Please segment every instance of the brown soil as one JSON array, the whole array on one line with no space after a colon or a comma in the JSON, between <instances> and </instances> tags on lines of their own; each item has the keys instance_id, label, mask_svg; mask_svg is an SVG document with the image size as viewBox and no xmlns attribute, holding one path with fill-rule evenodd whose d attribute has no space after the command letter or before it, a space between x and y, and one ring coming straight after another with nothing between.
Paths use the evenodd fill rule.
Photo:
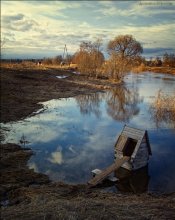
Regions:
<instances>
[{"instance_id":1,"label":"brown soil","mask_svg":"<svg viewBox=\"0 0 175 220\"><path fill-rule=\"evenodd\" d=\"M27 167L26 163L33 153L30 149L24 149L17 145L12 144L1 145L1 186L0 190L1 198L1 218L5 220L17 220L61 219L90 219L94 220L97 219L175 219L175 194L165 196L164 194L160 196L145 194L136 195L132 194L110 193L103 192L98 188L93 188L89 189L86 185L67 185L63 183L51 183L46 175L37 173ZM6 122L18 120L26 117L43 106L37 103L52 99L75 96L79 94L84 94L96 92L112 86L116 86L116 84L112 84L105 80L93 80L86 77L73 74L69 71L54 69L43 67L22 68L18 65L12 68L7 66L1 68L1 122ZM57 79L56 75L66 75L70 77L64 79Z\"/></svg>"},{"instance_id":2,"label":"brown soil","mask_svg":"<svg viewBox=\"0 0 175 220\"><path fill-rule=\"evenodd\" d=\"M89 90L89 87L85 85L79 85L78 83L74 83L78 77L77 75L73 74L69 71L59 70L54 70L50 68L45 68L41 69L35 68L36 69L1 68L1 104L4 108L1 108L1 122L5 122L18 120L27 116L43 106L37 102L43 102L51 99L55 99L67 97L75 96L79 94L90 93L98 90L92 86ZM66 75L70 77L63 79L59 79L55 77L58 75ZM80 80L84 83L82 79Z\"/></svg>"},{"instance_id":3,"label":"brown soil","mask_svg":"<svg viewBox=\"0 0 175 220\"><path fill-rule=\"evenodd\" d=\"M50 182L48 177L47 176L43 174L35 173L33 169L29 169L26 164L29 159L33 153L30 148L21 148L20 146L13 144L3 144L5 145L1 145L0 150L1 150L1 154L0 159L1 157L0 165L1 165L0 169L1 171L1 183L0 194L2 199L5 199L3 198L6 194L6 193L12 190L22 187L28 186L32 184L43 184L48 183Z\"/></svg>"}]
</instances>

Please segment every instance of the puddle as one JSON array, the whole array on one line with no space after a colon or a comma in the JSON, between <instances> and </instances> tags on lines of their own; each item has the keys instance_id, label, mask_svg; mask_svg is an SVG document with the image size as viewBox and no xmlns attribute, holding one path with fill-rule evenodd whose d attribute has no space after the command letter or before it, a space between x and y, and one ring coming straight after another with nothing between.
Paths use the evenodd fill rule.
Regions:
<instances>
[{"instance_id":1,"label":"puddle","mask_svg":"<svg viewBox=\"0 0 175 220\"><path fill-rule=\"evenodd\" d=\"M73 71L74 74L80 75L80 72Z\"/></svg>"},{"instance_id":2,"label":"puddle","mask_svg":"<svg viewBox=\"0 0 175 220\"><path fill-rule=\"evenodd\" d=\"M172 124L163 121L158 129L155 123L152 119L149 110L150 105L160 88L167 94L172 94L175 90L174 82L170 80L161 80L165 76L160 74L160 79L154 78L150 72L149 75L145 74L135 75L130 74L126 80L126 87L118 87L104 93L95 93L91 95L84 95L66 99L52 100L43 103L43 107L44 111L40 110L37 114L30 117L23 121L12 123L0 124L6 131L6 138L4 142L16 143L20 144L20 140L24 143L26 147L31 147L35 153L30 160L28 164L30 168L34 168L36 172L46 173L53 181L64 181L68 183L86 183L91 177L91 171L97 168L102 169L110 165L114 160L114 144L124 125L125 124L142 129L148 130L153 155L150 160L149 165L149 183L148 190L154 192L171 192L175 191L175 175L174 171L175 163L175 143L175 130Z\"/></svg>"},{"instance_id":3,"label":"puddle","mask_svg":"<svg viewBox=\"0 0 175 220\"><path fill-rule=\"evenodd\" d=\"M56 78L60 79L64 79L68 77L69 76L65 76L64 75L60 76L56 76Z\"/></svg>"}]
</instances>

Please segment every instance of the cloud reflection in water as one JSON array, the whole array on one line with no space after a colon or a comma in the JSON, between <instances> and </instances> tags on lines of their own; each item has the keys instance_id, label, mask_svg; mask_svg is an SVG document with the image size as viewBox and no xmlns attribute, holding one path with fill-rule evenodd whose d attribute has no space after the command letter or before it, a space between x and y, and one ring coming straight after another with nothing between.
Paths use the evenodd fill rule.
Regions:
<instances>
[{"instance_id":1,"label":"cloud reflection in water","mask_svg":"<svg viewBox=\"0 0 175 220\"><path fill-rule=\"evenodd\" d=\"M157 189L162 189L166 185L166 191L172 191L175 184L175 177L171 169L175 166L174 157L175 157L173 147L174 135L169 124L165 124L166 131L161 132L161 129L157 130L155 123L151 118L148 110L153 98L158 90L163 86L165 87L167 81L168 85L167 91L170 91L170 81L164 80L162 85L162 78L158 79L144 74L138 75L129 75L126 81L126 87L117 87L112 90L105 93L97 93L90 95L84 95L73 98L56 100L51 100L47 102L43 103L45 111L32 117L27 118L27 120L9 124L1 125L12 130L7 133L7 142L18 143L23 133L36 154L29 162L29 166L39 172L45 173L49 175L51 179L64 181L74 183L85 183L90 177L90 171L95 168L103 169L114 161L114 151L113 147L117 137L121 131L123 126L126 122L133 127L137 127L148 130L153 153L150 163L151 180L150 183L151 190ZM167 136L165 139L165 133ZM165 168L163 164L166 164Z\"/></svg>"}]
</instances>

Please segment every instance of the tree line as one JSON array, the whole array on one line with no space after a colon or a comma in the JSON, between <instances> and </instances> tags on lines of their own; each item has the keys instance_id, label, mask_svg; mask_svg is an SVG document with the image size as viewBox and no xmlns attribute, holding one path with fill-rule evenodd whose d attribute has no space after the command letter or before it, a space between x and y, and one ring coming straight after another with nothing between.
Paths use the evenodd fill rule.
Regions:
<instances>
[{"instance_id":1,"label":"tree line","mask_svg":"<svg viewBox=\"0 0 175 220\"><path fill-rule=\"evenodd\" d=\"M108 43L107 48L107 52L109 56L109 60L106 60L102 51L102 40L98 39L93 42L90 41L81 43L77 52L71 56L71 54L64 58L61 56L57 56L53 58L43 58L43 64L50 65L64 65L72 63L76 64L76 66L81 74L87 75L88 77L103 78L108 78L117 81L121 81L126 73L134 66L140 64L141 60L141 56L140 56L143 51L141 44L131 35L121 35L116 37Z\"/></svg>"},{"instance_id":2,"label":"tree line","mask_svg":"<svg viewBox=\"0 0 175 220\"><path fill-rule=\"evenodd\" d=\"M73 62L77 64L79 71L84 74L98 78L99 77L106 77L113 80L117 81L121 81L126 73L136 64L140 63L141 57L140 55L143 51L141 44L131 35L121 35L116 37L108 43L107 48L107 52L110 58L106 61L102 52L102 43L99 39L94 42L82 42L80 45L80 49L75 54L73 58Z\"/></svg>"},{"instance_id":3,"label":"tree line","mask_svg":"<svg viewBox=\"0 0 175 220\"><path fill-rule=\"evenodd\" d=\"M107 52L109 56L108 60L105 60L104 55L102 51L102 41L99 39L93 42L89 41L90 42L81 42L79 49L72 57L71 61L77 64L78 69L80 73L87 75L91 77L99 78L103 77L108 78L115 81L122 81L125 74L132 70L132 69L136 68L140 66L162 66L175 67L175 55L171 54L165 53L162 58L157 57L154 59L147 60L141 56L143 49L140 43L131 35L120 35L109 41L107 45Z\"/></svg>"},{"instance_id":4,"label":"tree line","mask_svg":"<svg viewBox=\"0 0 175 220\"><path fill-rule=\"evenodd\" d=\"M64 57L60 55L52 58L44 58L42 61L43 64L48 65L59 65L64 66L66 65L70 67L72 66L69 64L75 64L74 68L76 67L80 73L89 76L87 77L102 78L107 78L111 80L118 81L122 81L125 74L132 70L137 69L141 67L148 66L162 66L175 67L175 54L171 54L165 53L162 59L158 57L154 59L147 60L141 56L143 49L140 43L131 35L119 35L113 39L108 42L106 50L108 54L108 58L106 61L102 49L102 40L98 38L95 42L90 41L81 43L77 52L72 55L68 55Z\"/></svg>"},{"instance_id":5,"label":"tree line","mask_svg":"<svg viewBox=\"0 0 175 220\"><path fill-rule=\"evenodd\" d=\"M151 58L149 58L151 59L147 61L145 60L144 59L143 63L148 66L152 66L155 67L153 66L162 67L160 66L169 67L175 67L175 54L171 53L172 54L164 53L163 58L162 56L162 60L160 57L153 58L155 59Z\"/></svg>"}]
</instances>

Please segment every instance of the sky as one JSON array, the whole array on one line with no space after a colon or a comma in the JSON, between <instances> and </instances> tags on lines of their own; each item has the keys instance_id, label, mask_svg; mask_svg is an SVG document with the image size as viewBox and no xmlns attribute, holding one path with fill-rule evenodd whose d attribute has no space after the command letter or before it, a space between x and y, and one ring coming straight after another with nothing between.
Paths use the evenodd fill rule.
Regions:
<instances>
[{"instance_id":1,"label":"sky","mask_svg":"<svg viewBox=\"0 0 175 220\"><path fill-rule=\"evenodd\" d=\"M117 35L131 34L136 40L140 42L144 49L143 56L150 57L162 56L166 52L171 53L175 53L175 1L143 1L103 1L105 0L97 1L32 1L17 1L9 0L7 1L1 0L1 58L35 58L52 57L63 54L65 43L69 54L75 53L79 48L80 43L84 41L94 41L100 38L103 42L103 52L107 58L106 48L109 41L114 39Z\"/></svg>"}]
</instances>

